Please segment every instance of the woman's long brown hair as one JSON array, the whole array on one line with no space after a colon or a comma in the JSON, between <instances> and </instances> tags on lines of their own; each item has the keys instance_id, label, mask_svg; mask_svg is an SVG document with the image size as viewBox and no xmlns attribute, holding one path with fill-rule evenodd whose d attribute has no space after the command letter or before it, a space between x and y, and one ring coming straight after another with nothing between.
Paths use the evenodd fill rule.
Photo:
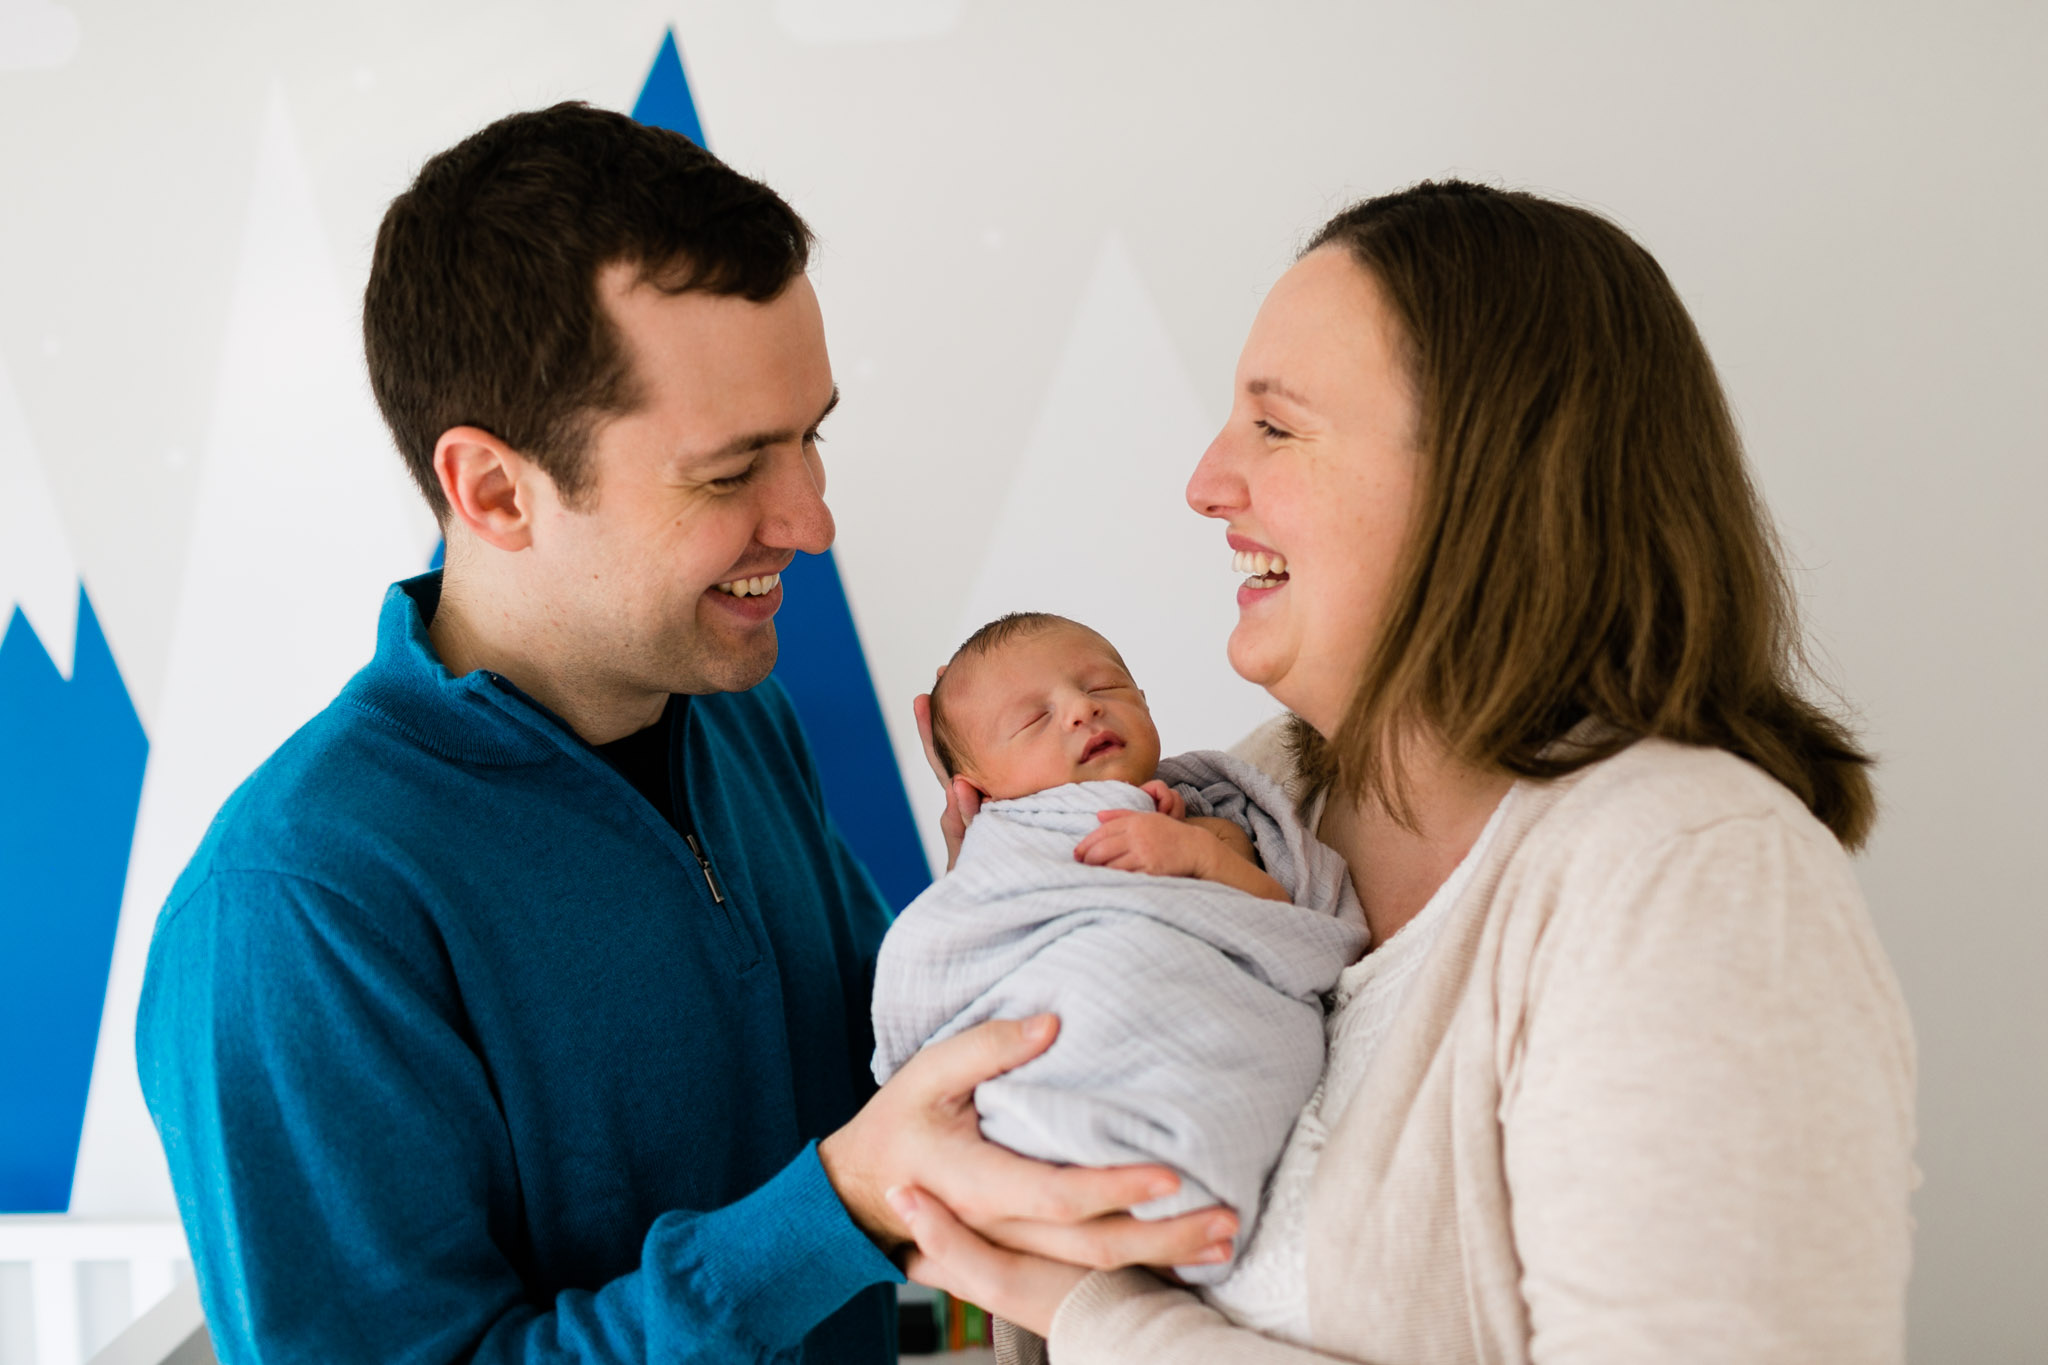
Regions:
<instances>
[{"instance_id":1,"label":"woman's long brown hair","mask_svg":"<svg viewBox=\"0 0 2048 1365\"><path fill-rule=\"evenodd\" d=\"M1415 523L1382 631L1338 731L1327 739L1297 723L1295 740L1310 798L1333 785L1407 815L1399 752L1419 720L1463 762L1537 778L1560 777L1647 735L1729 750L1793 791L1847 848L1861 845L1876 814L1866 755L1845 723L1805 695L1812 682L1776 538L1746 470L1738 435L1709 355L1681 301L1655 260L1619 228L1592 212L1525 194L1454 181L1425 183L1352 206L1330 220L1304 251L1336 245L1374 277L1404 336L1418 407L1422 478ZM1591 746L1554 743L1588 716L1605 722Z\"/></svg>"}]
</instances>

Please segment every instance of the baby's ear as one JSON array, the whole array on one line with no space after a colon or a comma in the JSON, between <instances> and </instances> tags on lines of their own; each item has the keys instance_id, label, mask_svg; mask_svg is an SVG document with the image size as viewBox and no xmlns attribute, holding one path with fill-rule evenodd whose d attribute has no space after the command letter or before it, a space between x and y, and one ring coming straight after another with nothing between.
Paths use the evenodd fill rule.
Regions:
<instances>
[{"instance_id":1,"label":"baby's ear","mask_svg":"<svg viewBox=\"0 0 2048 1365\"><path fill-rule=\"evenodd\" d=\"M971 779L956 775L949 784L948 795L949 807L957 811L961 819L963 830L978 814L982 805L988 798L987 793Z\"/></svg>"}]
</instances>

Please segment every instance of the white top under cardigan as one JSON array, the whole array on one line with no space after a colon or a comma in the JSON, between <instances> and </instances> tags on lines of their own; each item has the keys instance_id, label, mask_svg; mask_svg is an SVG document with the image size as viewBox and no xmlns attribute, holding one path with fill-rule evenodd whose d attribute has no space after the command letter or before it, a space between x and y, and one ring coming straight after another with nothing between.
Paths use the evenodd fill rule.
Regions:
<instances>
[{"instance_id":1,"label":"white top under cardigan","mask_svg":"<svg viewBox=\"0 0 2048 1365\"><path fill-rule=\"evenodd\" d=\"M1051 1327L1053 1365L1302 1365L1320 1358L1386 1365L1794 1365L1896 1365L1904 1359L1904 1298L1910 1262L1914 1055L1904 1004L1841 846L1783 786L1726 752L1646 739L1560 780L1523 783L1443 924L1381 1051L1330 1132L1312 1181L1304 1243L1311 1351L1239 1328L1202 1300L1139 1269L1091 1274L1064 1300ZM1038 1340L1004 1333L1005 1355Z\"/></svg>"},{"instance_id":2,"label":"white top under cardigan","mask_svg":"<svg viewBox=\"0 0 2048 1365\"><path fill-rule=\"evenodd\" d=\"M1332 1125L1341 1117L1381 1049L1454 904L1483 857L1513 798L1512 789L1500 802L1470 851L1415 917L1338 976L1325 1025L1327 1048L1323 1078L1303 1109L1267 1185L1264 1205L1254 1232L1228 1278L1201 1291L1203 1298L1239 1324L1305 1347L1310 1340L1305 1241L1312 1180ZM1256 762L1257 751L1242 755Z\"/></svg>"}]
</instances>

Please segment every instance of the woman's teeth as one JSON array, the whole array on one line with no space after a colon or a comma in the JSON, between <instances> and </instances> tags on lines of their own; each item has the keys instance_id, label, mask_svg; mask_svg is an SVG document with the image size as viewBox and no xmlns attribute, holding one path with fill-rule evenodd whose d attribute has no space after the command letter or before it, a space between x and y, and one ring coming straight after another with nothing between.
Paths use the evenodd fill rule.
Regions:
<instances>
[{"instance_id":1,"label":"woman's teeth","mask_svg":"<svg viewBox=\"0 0 2048 1365\"><path fill-rule=\"evenodd\" d=\"M714 585L717 590L732 596L743 597L764 595L776 588L780 581L780 573L762 576L738 579Z\"/></svg>"},{"instance_id":2,"label":"woman's teeth","mask_svg":"<svg viewBox=\"0 0 2048 1365\"><path fill-rule=\"evenodd\" d=\"M1286 579L1288 572L1285 557L1275 554L1240 550L1233 553L1233 571L1249 576L1245 586L1257 589L1276 587Z\"/></svg>"}]
</instances>

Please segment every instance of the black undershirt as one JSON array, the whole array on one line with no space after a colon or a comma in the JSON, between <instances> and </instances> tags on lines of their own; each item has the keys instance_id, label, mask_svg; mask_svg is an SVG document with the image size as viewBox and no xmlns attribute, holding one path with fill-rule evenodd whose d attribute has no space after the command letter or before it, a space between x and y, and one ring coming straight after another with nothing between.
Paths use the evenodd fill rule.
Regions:
<instances>
[{"instance_id":1,"label":"black undershirt","mask_svg":"<svg viewBox=\"0 0 2048 1365\"><path fill-rule=\"evenodd\" d=\"M675 801L671 767L671 728L686 702L683 696L671 696L660 718L653 725L606 744L592 746L594 752L623 777L680 833L689 833Z\"/></svg>"}]
</instances>

